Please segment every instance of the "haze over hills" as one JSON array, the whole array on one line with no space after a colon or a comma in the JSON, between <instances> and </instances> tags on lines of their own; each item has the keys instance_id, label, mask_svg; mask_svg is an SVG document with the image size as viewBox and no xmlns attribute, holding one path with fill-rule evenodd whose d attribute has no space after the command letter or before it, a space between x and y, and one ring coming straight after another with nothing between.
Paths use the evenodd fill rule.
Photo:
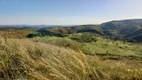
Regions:
<instances>
[{"instance_id":1,"label":"haze over hills","mask_svg":"<svg viewBox=\"0 0 142 80\"><path fill-rule=\"evenodd\" d=\"M63 25L65 26L58 25L60 26L56 25L57 26L51 25L53 26L47 25L42 26L40 25L27 26L29 25L25 26L28 27L40 27L40 29L36 32L39 32L45 35L48 33L52 34L52 35L54 34L55 35L76 33L83 32L90 32L92 33L101 35L111 37L123 39L129 39L129 41L134 41L132 40L136 41L141 42L141 41L140 37L137 36L141 36L142 32L142 19L131 19L127 20L119 20L107 22L97 25L77 25L71 26L73 25L67 26ZM22 27L21 25L20 27Z\"/></svg>"},{"instance_id":2,"label":"haze over hills","mask_svg":"<svg viewBox=\"0 0 142 80\"><path fill-rule=\"evenodd\" d=\"M141 38L142 32L142 19L131 19L127 20L118 20L106 22L98 25L73 25L75 26L70 25L66 26L68 25L0 25L0 28L13 27L22 28L20 27L27 28L29 27L36 28L34 27L39 28L44 28L37 31L43 33L42 30L45 30L43 29L48 28L47 30L50 32L54 33L53 34L57 32L58 35L58 33L63 34L67 34L77 32L89 32L102 35L107 36L118 38L129 39L130 41L133 40L140 42L142 41L140 38Z\"/></svg>"}]
</instances>

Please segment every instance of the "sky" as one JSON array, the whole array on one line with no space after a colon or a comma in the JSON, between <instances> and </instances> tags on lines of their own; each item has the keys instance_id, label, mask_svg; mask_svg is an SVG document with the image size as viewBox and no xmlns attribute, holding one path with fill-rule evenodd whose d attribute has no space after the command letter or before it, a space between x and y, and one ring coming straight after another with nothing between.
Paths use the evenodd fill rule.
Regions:
<instances>
[{"instance_id":1,"label":"sky","mask_svg":"<svg viewBox=\"0 0 142 80\"><path fill-rule=\"evenodd\" d=\"M0 25L21 25L25 24L34 25L42 25L40 24L49 25L71 25L90 24L101 24L101 23L113 20L132 19L142 19L142 0L0 0Z\"/></svg>"}]
</instances>

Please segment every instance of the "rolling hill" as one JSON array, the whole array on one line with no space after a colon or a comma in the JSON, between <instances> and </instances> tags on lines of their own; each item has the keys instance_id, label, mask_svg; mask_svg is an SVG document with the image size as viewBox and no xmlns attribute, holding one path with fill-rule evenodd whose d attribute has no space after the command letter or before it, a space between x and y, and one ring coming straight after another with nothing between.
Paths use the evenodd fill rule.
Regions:
<instances>
[{"instance_id":1,"label":"rolling hill","mask_svg":"<svg viewBox=\"0 0 142 80\"><path fill-rule=\"evenodd\" d=\"M133 32L138 31L136 30L142 29L142 19L133 19L131 20L127 20L113 21L108 22L101 24L103 31L106 35L115 36L125 36L132 33Z\"/></svg>"},{"instance_id":2,"label":"rolling hill","mask_svg":"<svg viewBox=\"0 0 142 80\"><path fill-rule=\"evenodd\" d=\"M61 26L49 27L41 28L37 30L37 33L31 34L28 36L32 37L41 35L39 36L46 36L48 35L53 36L51 35L63 37L67 35L67 34L78 33L87 32L103 36L108 37L112 37L112 39L116 39L129 40L127 41L134 40L140 42L142 42L142 40L138 40L138 37L136 39L136 35L137 37L138 35L139 37L142 32L142 19L133 19L129 20L122 20L112 21L100 24L101 25L80 25L63 27Z\"/></svg>"},{"instance_id":3,"label":"rolling hill","mask_svg":"<svg viewBox=\"0 0 142 80\"><path fill-rule=\"evenodd\" d=\"M110 36L118 37L122 37L123 39L127 39L129 41L133 41L142 42L142 39L140 39L140 35L142 34L142 19L130 19L132 20L127 20L113 21L108 22L101 24L101 26L105 35Z\"/></svg>"}]
</instances>

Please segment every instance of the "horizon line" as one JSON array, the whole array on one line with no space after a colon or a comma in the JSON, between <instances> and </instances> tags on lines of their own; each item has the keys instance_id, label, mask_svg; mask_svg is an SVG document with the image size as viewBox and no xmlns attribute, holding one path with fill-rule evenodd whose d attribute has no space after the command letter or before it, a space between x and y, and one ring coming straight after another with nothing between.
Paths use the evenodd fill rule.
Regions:
<instances>
[{"instance_id":1,"label":"horizon line","mask_svg":"<svg viewBox=\"0 0 142 80\"><path fill-rule=\"evenodd\" d=\"M87 24L0 24L0 26L11 26L9 25L13 26L11 25L18 26L36 26L34 25L38 26L36 25L41 26L71 26L84 25L100 25L107 22L118 21L132 20L142 20L142 18L137 18L133 19L117 19L105 21L101 23L96 24L98 23L94 24L90 23L91 24L87 23L89 24L85 23Z\"/></svg>"}]
</instances>

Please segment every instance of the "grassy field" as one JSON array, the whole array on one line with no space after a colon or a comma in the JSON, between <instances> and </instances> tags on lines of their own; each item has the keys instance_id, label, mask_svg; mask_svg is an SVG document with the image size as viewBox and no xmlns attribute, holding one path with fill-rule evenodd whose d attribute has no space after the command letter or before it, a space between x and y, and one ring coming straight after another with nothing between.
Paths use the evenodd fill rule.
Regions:
<instances>
[{"instance_id":1,"label":"grassy field","mask_svg":"<svg viewBox=\"0 0 142 80\"><path fill-rule=\"evenodd\" d=\"M89 43L88 41L90 40L85 37L85 36L82 37L84 38L81 38L77 36L79 38L78 40L74 40L74 38L72 41L72 37L73 35L72 34L67 37L61 38L63 37L56 37L54 36L50 37L51 36L43 37L38 37L32 39L35 40L48 43L51 44L53 44L59 46L68 47L74 49L79 49L83 51L83 53L90 55L112 55L116 56L115 55L126 57L128 56L133 57L137 57L141 59L142 57L142 48L141 44L132 43L121 41L116 41L104 38L105 37L94 36L95 39L91 39ZM76 35L83 35L83 34L78 33L80 34L75 34L76 37ZM91 36L88 37L89 39L91 37ZM86 40L82 39L85 38ZM86 41L88 42L85 42Z\"/></svg>"},{"instance_id":2,"label":"grassy field","mask_svg":"<svg viewBox=\"0 0 142 80\"><path fill-rule=\"evenodd\" d=\"M0 79L9 80L23 79L34 80L141 80L142 78L142 66L141 51L142 49L141 44L129 43L128 42L116 41L110 40L103 37L86 33L78 33L76 34L71 34L66 37L58 37L52 36L40 37L20 39L8 38L0 38ZM88 37L85 37L89 35L92 35Z\"/></svg>"},{"instance_id":3,"label":"grassy field","mask_svg":"<svg viewBox=\"0 0 142 80\"><path fill-rule=\"evenodd\" d=\"M21 39L26 38L27 35L33 32L31 31L33 30L23 29L19 29L21 28L17 29L12 28L10 29L0 29L0 36L6 38L16 38Z\"/></svg>"}]
</instances>

